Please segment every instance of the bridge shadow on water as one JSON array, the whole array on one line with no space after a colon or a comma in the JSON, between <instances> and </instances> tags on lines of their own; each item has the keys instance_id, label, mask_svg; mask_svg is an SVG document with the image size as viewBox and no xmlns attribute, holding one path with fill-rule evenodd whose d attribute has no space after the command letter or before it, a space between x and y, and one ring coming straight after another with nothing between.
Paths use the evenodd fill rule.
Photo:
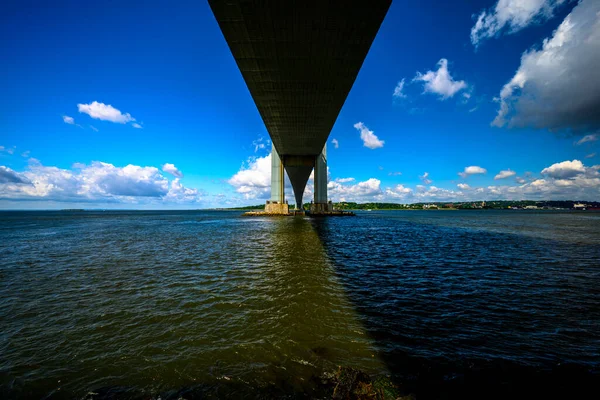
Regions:
<instances>
[{"instance_id":1,"label":"bridge shadow on water","mask_svg":"<svg viewBox=\"0 0 600 400\"><path fill-rule=\"evenodd\" d=\"M309 218L233 218L234 231L228 230L229 237L221 239L222 246L214 251L210 258L218 258L225 254L238 261L223 270L218 290L227 296L220 304L216 304L207 314L213 314L216 307L223 326L210 329L210 338L202 338L204 344L197 350L202 353L193 358L206 358L187 366L179 364L178 368L185 368L194 379L173 376L173 366L159 366L157 382L150 389L143 381L122 385L95 385L83 399L87 400L124 399L134 400L151 398L172 399L237 398L258 399L285 398L331 398L335 385L334 374L340 365L354 367L381 374L385 373L387 367L378 356L376 350L343 286L340 282L316 231ZM49 398L72 398L65 393L53 391ZM197 315L198 320L210 324L211 315ZM244 265L247 257L252 257L251 265ZM187 336L199 333L186 332Z\"/></svg>"},{"instance_id":2,"label":"bridge shadow on water","mask_svg":"<svg viewBox=\"0 0 600 400\"><path fill-rule=\"evenodd\" d=\"M568 265L569 259L559 254L566 244L517 235L464 230L426 224L418 225L400 221L380 223L383 219L375 220L364 215L353 219L314 219L310 221L346 293L393 381L405 394L412 393L419 399L596 399L600 384L598 339L576 337L587 330L596 335L600 318L597 288L588 293L585 307L562 304L567 311L557 311L554 304L544 304L544 297L563 295L558 288L573 285L572 290L578 290L577 282L542 282L556 278L528 270L527 261L538 259L576 269L577 265ZM582 354L573 354L571 359L558 355L549 338L547 350L537 349L529 340L539 335L548 335L543 330L563 331L563 326L551 326L557 323L573 327L571 342L580 347L588 362L581 363L576 360ZM570 307L574 313L585 313L579 320L589 325L578 331L569 315ZM587 246L587 256L597 260L600 252ZM532 281L502 283L509 273L514 278ZM513 245L530 254L512 256ZM472 270L461 277L452 272L456 269ZM593 279L598 280L597 267L591 265ZM552 316L548 322L539 316L546 311ZM465 278L487 283L471 285ZM488 270L478 276L477 268ZM502 286L496 291L488 287L494 285ZM522 296L532 291L529 301Z\"/></svg>"}]
</instances>

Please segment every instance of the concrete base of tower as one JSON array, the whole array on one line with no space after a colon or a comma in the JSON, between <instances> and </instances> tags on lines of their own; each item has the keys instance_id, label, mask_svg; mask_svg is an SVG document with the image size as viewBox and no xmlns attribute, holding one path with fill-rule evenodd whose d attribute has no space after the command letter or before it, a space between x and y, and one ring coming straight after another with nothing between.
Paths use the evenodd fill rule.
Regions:
<instances>
[{"instance_id":1,"label":"concrete base of tower","mask_svg":"<svg viewBox=\"0 0 600 400\"><path fill-rule=\"evenodd\" d=\"M265 205L264 211L252 211L244 213L245 216L286 216L295 215L289 209L289 205L286 203L282 203L270 201L267 201Z\"/></svg>"},{"instance_id":2,"label":"concrete base of tower","mask_svg":"<svg viewBox=\"0 0 600 400\"><path fill-rule=\"evenodd\" d=\"M286 203L280 203L268 201L267 202L265 206L265 213L270 214L280 214L285 215L289 214L289 205Z\"/></svg>"},{"instance_id":3,"label":"concrete base of tower","mask_svg":"<svg viewBox=\"0 0 600 400\"><path fill-rule=\"evenodd\" d=\"M327 202L329 203L311 203L310 209L310 213L312 214L325 213L333 211L333 206L332 202Z\"/></svg>"}]
</instances>

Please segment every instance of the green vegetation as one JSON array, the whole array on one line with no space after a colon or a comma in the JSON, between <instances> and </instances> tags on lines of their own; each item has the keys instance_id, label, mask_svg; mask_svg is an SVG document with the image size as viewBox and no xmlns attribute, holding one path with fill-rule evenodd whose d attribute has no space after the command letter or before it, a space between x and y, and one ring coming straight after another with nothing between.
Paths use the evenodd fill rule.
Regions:
<instances>
[{"instance_id":1,"label":"green vegetation","mask_svg":"<svg viewBox=\"0 0 600 400\"><path fill-rule=\"evenodd\" d=\"M568 209L573 209L576 204L583 204L587 206L586 208L600 208L600 202L580 201L539 201L523 200L519 201L497 200L495 201L457 202L433 202L408 204L388 203L366 203L344 202L334 203L334 207L338 209L353 210L413 210L432 209L445 210L468 209Z\"/></svg>"}]
</instances>

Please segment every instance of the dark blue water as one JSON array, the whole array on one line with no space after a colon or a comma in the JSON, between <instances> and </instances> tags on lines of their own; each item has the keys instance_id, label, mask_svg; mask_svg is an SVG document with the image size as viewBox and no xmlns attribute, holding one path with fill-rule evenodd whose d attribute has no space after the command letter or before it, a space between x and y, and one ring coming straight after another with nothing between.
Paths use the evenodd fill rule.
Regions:
<instances>
[{"instance_id":1,"label":"dark blue water","mask_svg":"<svg viewBox=\"0 0 600 400\"><path fill-rule=\"evenodd\" d=\"M600 213L589 213L486 211L432 211L364 212L353 218L243 218L236 212L0 212L0 394L4 398L222 398L317 397L318 378L342 365L361 369L375 377L384 376L418 398L557 398L572 395L580 399L600 382Z\"/></svg>"}]
</instances>

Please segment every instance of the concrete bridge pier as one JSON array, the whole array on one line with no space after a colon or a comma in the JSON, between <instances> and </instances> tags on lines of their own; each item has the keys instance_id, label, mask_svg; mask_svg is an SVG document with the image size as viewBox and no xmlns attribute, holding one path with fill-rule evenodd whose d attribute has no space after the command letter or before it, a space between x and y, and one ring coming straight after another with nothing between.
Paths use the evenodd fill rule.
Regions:
<instances>
[{"instance_id":1,"label":"concrete bridge pier","mask_svg":"<svg viewBox=\"0 0 600 400\"><path fill-rule=\"evenodd\" d=\"M310 214L321 214L333 211L333 206L331 202L328 202L327 193L327 178L328 174L327 167L327 146L325 145L321 153L317 157L315 161L314 172L314 200L311 205L310 210Z\"/></svg>"},{"instance_id":2,"label":"concrete bridge pier","mask_svg":"<svg viewBox=\"0 0 600 400\"><path fill-rule=\"evenodd\" d=\"M289 206L285 200L284 177L284 166L274 145L272 146L271 161L271 198L266 202L265 209L265 213L272 214L283 214L287 215L289 212Z\"/></svg>"},{"instance_id":3,"label":"concrete bridge pier","mask_svg":"<svg viewBox=\"0 0 600 400\"><path fill-rule=\"evenodd\" d=\"M350 212L333 209L333 203L327 199L327 180L328 176L327 163L327 150L325 145L320 153L316 158L309 156L280 156L273 144L271 156L271 196L265 206L265 211L244 213L249 216L280 215L305 215L302 200L307 180L314 169L314 199L311 203L309 214L313 216L340 216L355 215ZM290 179L293 189L296 202L296 209L291 211L285 197L285 174L286 170Z\"/></svg>"},{"instance_id":4,"label":"concrete bridge pier","mask_svg":"<svg viewBox=\"0 0 600 400\"><path fill-rule=\"evenodd\" d=\"M294 195L296 202L296 211L303 212L303 196L306 184L311 172L314 170L314 199L311 203L310 212L313 214L320 214L333 211L332 205L327 198L327 151L325 145L322 151L315 159L309 156L288 156L280 157L274 145L273 144L271 156L271 197L267 202L265 208L265 212L271 214L287 214L290 212L289 207L285 198L285 190L284 186L286 170L293 187Z\"/></svg>"}]
</instances>

